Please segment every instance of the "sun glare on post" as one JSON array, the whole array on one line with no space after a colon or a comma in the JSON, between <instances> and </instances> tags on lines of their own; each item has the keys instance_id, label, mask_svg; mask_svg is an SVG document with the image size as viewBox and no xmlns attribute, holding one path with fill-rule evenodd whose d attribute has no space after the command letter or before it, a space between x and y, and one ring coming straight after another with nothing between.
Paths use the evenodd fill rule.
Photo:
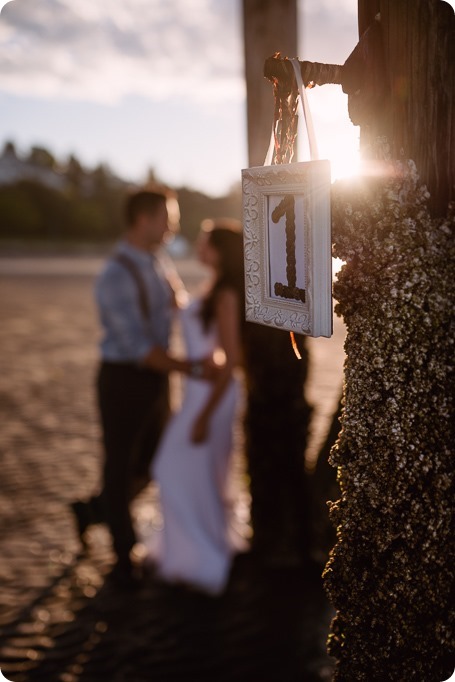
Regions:
<instances>
[{"instance_id":1,"label":"sun glare on post","mask_svg":"<svg viewBox=\"0 0 455 682\"><path fill-rule=\"evenodd\" d=\"M360 165L359 152L350 148L335 150L331 160L331 173L332 183L339 179L345 179L357 176L360 171Z\"/></svg>"},{"instance_id":2,"label":"sun glare on post","mask_svg":"<svg viewBox=\"0 0 455 682\"><path fill-rule=\"evenodd\" d=\"M333 152L331 160L331 175L332 183L338 180L348 180L357 176L360 172L360 161L358 152L351 147L344 148L338 146ZM344 264L340 258L332 258L332 275L334 279Z\"/></svg>"},{"instance_id":3,"label":"sun glare on post","mask_svg":"<svg viewBox=\"0 0 455 682\"><path fill-rule=\"evenodd\" d=\"M358 146L353 139L351 137L340 140L337 140L336 144L332 145L330 149L331 178L333 183L339 180L348 181L359 176L361 172L361 164ZM342 260L338 258L332 258L332 275L334 279L344 264Z\"/></svg>"}]
</instances>

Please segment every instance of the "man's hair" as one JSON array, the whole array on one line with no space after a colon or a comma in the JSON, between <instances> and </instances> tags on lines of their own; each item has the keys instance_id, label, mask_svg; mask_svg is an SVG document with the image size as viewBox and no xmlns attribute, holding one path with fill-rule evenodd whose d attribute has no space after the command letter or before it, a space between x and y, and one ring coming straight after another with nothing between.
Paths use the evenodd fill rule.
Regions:
<instances>
[{"instance_id":1,"label":"man's hair","mask_svg":"<svg viewBox=\"0 0 455 682\"><path fill-rule=\"evenodd\" d=\"M129 195L126 200L125 207L125 217L127 226L129 227L133 226L141 214L155 214L163 204L165 204L168 198L167 192L163 191L158 191L140 190Z\"/></svg>"}]
</instances>

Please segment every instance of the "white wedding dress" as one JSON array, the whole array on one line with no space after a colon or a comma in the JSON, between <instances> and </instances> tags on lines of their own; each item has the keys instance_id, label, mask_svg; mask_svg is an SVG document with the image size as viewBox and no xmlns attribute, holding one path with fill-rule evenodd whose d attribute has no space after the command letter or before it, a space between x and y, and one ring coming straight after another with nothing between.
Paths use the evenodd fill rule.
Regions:
<instances>
[{"instance_id":1,"label":"white wedding dress","mask_svg":"<svg viewBox=\"0 0 455 682\"><path fill-rule=\"evenodd\" d=\"M212 387L209 381L186 378L181 409L170 418L152 464L152 476L158 485L164 529L156 532L153 542L149 543L150 557L156 566L158 575L167 581L188 584L213 594L219 594L227 586L233 553L242 548L231 528L229 506L226 493L229 465L233 442L233 424L239 391L238 379L232 379L216 408L210 421L208 441L198 444L191 443L190 434L194 421L205 404ZM199 314L200 301L196 300L179 312L187 359L197 360L212 354L217 345L216 329L212 327L205 334Z\"/></svg>"}]
</instances>

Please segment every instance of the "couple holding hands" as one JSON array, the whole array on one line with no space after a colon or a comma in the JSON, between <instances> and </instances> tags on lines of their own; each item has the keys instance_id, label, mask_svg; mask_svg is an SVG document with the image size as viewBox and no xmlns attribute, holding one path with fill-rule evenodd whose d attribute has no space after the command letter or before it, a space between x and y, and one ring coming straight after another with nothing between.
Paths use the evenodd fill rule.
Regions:
<instances>
[{"instance_id":1,"label":"couple holding hands","mask_svg":"<svg viewBox=\"0 0 455 682\"><path fill-rule=\"evenodd\" d=\"M172 214L178 213L176 199L166 192L142 190L130 195L125 204L126 231L97 280L95 292L103 333L100 365L97 378L97 392L104 444L104 461L101 493L85 502L72 503L81 539L90 523L105 521L109 527L117 560L110 577L121 586L135 586L137 569L130 556L137 539L129 504L151 479L157 481L164 526L150 538L140 538L149 548L145 563L152 563L159 577L172 583L182 583L211 594L220 594L227 584L233 555L244 548L243 543L232 531L226 490L232 446L233 426L239 392L235 369L242 363L242 331L244 316L243 238L240 224L234 220L203 221L197 244L198 259L213 272L211 281L202 295L190 301L173 265L160 249L172 226ZM173 370L185 375L185 386L181 407L170 415L168 376ZM186 353L184 360L169 353L169 338L174 317L179 317ZM213 357L220 348L225 362L216 366Z\"/></svg>"}]
</instances>

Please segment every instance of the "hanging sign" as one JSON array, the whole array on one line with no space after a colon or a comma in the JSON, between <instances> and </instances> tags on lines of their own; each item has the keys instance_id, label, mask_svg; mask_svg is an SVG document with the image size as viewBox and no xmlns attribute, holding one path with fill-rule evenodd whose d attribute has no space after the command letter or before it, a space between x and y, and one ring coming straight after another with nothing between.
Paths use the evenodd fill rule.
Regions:
<instances>
[{"instance_id":1,"label":"hanging sign","mask_svg":"<svg viewBox=\"0 0 455 682\"><path fill-rule=\"evenodd\" d=\"M242 171L246 303L246 320L306 335L331 337L332 333L332 296L330 192L331 182L329 161L321 160L250 168Z\"/></svg>"},{"instance_id":2,"label":"hanging sign","mask_svg":"<svg viewBox=\"0 0 455 682\"><path fill-rule=\"evenodd\" d=\"M242 170L242 177L246 294L246 320L307 335L329 337L333 334L332 315L331 224L330 207L331 177L329 160L318 160L317 145L310 110L302 80L298 58L292 58L292 63L308 139L311 161L296 163L271 165L274 149L275 123L279 123L283 133L283 120L275 121L264 166ZM293 138L289 129L288 139Z\"/></svg>"}]
</instances>

